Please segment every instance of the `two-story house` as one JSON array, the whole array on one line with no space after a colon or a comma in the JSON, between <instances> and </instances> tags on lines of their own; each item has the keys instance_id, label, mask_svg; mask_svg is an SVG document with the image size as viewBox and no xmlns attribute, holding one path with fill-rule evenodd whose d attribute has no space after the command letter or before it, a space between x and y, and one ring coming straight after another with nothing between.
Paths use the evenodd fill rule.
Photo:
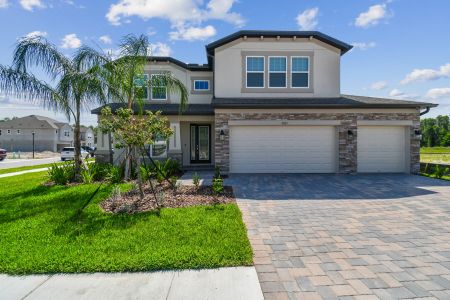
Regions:
<instances>
[{"instance_id":1,"label":"two-story house","mask_svg":"<svg viewBox=\"0 0 450 300\"><path fill-rule=\"evenodd\" d=\"M153 146L151 152L154 157L172 157L181 161L184 166L216 165L225 173L343 173L366 172L396 172L417 173L419 169L420 115L437 105L429 103L358 96L342 95L340 89L340 66L341 56L348 52L352 46L319 32L293 31L255 31L243 30L206 45L207 65L186 64L169 57L149 57L145 76L154 76L162 71L170 72L184 83L190 90L188 110L182 114L178 113L179 97L161 91L161 87L149 87L145 109L160 110L168 117L174 134L166 144L164 140ZM99 135L97 156L108 155L108 135ZM123 104L113 103L113 110ZM92 111L98 115L101 107Z\"/></svg>"},{"instance_id":2,"label":"two-story house","mask_svg":"<svg viewBox=\"0 0 450 300\"><path fill-rule=\"evenodd\" d=\"M81 146L95 147L95 138L93 129L89 127L84 127L84 126L80 128L80 138Z\"/></svg>"},{"instance_id":3,"label":"two-story house","mask_svg":"<svg viewBox=\"0 0 450 300\"><path fill-rule=\"evenodd\" d=\"M20 118L15 118L11 120L0 123L0 147L12 152L28 152L33 150L33 139L35 151L50 151L54 152L59 151L64 147L73 145L74 135L72 127L67 123L61 122L47 117L35 115L32 115Z\"/></svg>"}]
</instances>

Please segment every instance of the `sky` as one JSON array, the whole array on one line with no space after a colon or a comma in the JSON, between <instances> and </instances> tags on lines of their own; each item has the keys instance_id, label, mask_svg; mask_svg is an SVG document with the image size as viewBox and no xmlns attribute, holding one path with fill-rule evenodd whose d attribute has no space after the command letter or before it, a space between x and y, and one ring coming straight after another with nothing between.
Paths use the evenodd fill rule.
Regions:
<instances>
[{"instance_id":1,"label":"sky","mask_svg":"<svg viewBox=\"0 0 450 300\"><path fill-rule=\"evenodd\" d=\"M426 101L440 104L425 116L432 117L441 114L450 114L450 20L448 16L450 1L446 0L333 0L313 0L309 1L291 0L268 1L264 0L115 0L111 1L73 0L0 0L0 65L10 65L15 44L19 38L29 35L43 35L69 57L82 45L86 44L107 51L114 51L123 36L127 34L146 34L151 42L154 55L171 56L187 63L206 63L205 45L240 29L271 30L317 30L353 45L354 49L341 57L341 93L348 94ZM38 114L62 120L66 117L43 109L22 99L14 99L0 93L0 118ZM81 122L86 125L95 125L96 117L85 111Z\"/></svg>"}]
</instances>

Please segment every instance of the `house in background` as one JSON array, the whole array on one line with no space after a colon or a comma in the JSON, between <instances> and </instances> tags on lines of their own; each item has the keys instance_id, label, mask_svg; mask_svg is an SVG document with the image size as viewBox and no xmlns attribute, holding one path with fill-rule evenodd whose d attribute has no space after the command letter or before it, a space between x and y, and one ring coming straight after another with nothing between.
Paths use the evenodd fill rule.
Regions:
<instances>
[{"instance_id":1,"label":"house in background","mask_svg":"<svg viewBox=\"0 0 450 300\"><path fill-rule=\"evenodd\" d=\"M34 143L35 151L51 151L55 152L59 151L64 147L73 145L74 135L73 129L68 123L60 122L50 118L36 115L32 115L20 118L16 118L6 121L0 123L0 148L3 148L11 152L29 152L33 150L33 132L34 134Z\"/></svg>"},{"instance_id":2,"label":"house in background","mask_svg":"<svg viewBox=\"0 0 450 300\"><path fill-rule=\"evenodd\" d=\"M143 76L150 78L162 72L169 72L184 83L189 89L189 106L183 114L179 114L179 96L167 92L164 86L149 86L144 110L160 111L167 116L174 133L168 142L161 141L151 147L151 155L156 158L172 157L180 161L184 167L218 166L223 173L341 173L390 172L415 173L419 172L420 128L420 116L436 105L431 103L340 94L341 56L347 53L353 46L317 31L265 31L243 30L220 39L206 46L207 65L187 64L170 57L149 57ZM108 135L98 133L97 158L108 161ZM113 111L125 105L112 102L111 107ZM96 108L91 113L100 114L102 108ZM121 155L118 150L113 155Z\"/></svg>"},{"instance_id":3,"label":"house in background","mask_svg":"<svg viewBox=\"0 0 450 300\"><path fill-rule=\"evenodd\" d=\"M94 131L89 127L84 127L84 126L80 128L80 132L81 146L85 146L94 147L95 145L95 140Z\"/></svg>"}]
</instances>

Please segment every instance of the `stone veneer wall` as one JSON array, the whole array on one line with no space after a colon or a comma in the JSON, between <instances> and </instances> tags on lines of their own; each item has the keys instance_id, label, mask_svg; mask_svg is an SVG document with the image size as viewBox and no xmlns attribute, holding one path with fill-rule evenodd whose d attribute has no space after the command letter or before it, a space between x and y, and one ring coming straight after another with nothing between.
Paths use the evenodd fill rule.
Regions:
<instances>
[{"instance_id":1,"label":"stone veneer wall","mask_svg":"<svg viewBox=\"0 0 450 300\"><path fill-rule=\"evenodd\" d=\"M215 164L221 168L222 173L229 173L229 132L228 121L231 120L328 120L340 120L342 124L338 126L339 138L339 173L353 173L357 172L357 120L386 120L390 121L403 120L409 120L414 122L410 129L410 172L414 174L418 173L420 169L420 141L415 135L415 130L420 128L420 118L419 111L416 113L260 113L248 112L224 113L216 111L215 116ZM224 139L220 141L220 132L222 129L225 134ZM348 136L348 130L353 131L353 136Z\"/></svg>"}]
</instances>

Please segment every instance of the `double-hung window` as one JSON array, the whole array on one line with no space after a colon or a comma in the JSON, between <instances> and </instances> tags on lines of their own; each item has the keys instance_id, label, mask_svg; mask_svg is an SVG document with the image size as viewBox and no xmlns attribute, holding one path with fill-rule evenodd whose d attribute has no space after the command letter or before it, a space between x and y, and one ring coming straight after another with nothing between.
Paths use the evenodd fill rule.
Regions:
<instances>
[{"instance_id":1,"label":"double-hung window","mask_svg":"<svg viewBox=\"0 0 450 300\"><path fill-rule=\"evenodd\" d=\"M155 139L154 143L150 145L150 154L152 158L166 158L167 156L167 147L168 149L167 141L158 136Z\"/></svg>"},{"instance_id":2,"label":"double-hung window","mask_svg":"<svg viewBox=\"0 0 450 300\"><path fill-rule=\"evenodd\" d=\"M210 88L209 87L210 81L208 80L194 80L194 90L197 91L209 91Z\"/></svg>"},{"instance_id":3,"label":"double-hung window","mask_svg":"<svg viewBox=\"0 0 450 300\"><path fill-rule=\"evenodd\" d=\"M21 134L21 130L19 129L18 128L16 132L19 136Z\"/></svg>"},{"instance_id":4,"label":"double-hung window","mask_svg":"<svg viewBox=\"0 0 450 300\"><path fill-rule=\"evenodd\" d=\"M309 57L305 57L295 56L297 57L292 57L291 66L291 87L294 88L309 88L310 74L310 66Z\"/></svg>"},{"instance_id":5,"label":"double-hung window","mask_svg":"<svg viewBox=\"0 0 450 300\"><path fill-rule=\"evenodd\" d=\"M247 56L246 59L246 87L249 88L264 88L264 74L265 70L264 65L264 57L260 56Z\"/></svg>"},{"instance_id":6,"label":"double-hung window","mask_svg":"<svg viewBox=\"0 0 450 300\"><path fill-rule=\"evenodd\" d=\"M153 74L151 75L152 81L151 92L151 99L154 100L167 100L167 89L166 85L165 78L163 75L159 74Z\"/></svg>"},{"instance_id":7,"label":"double-hung window","mask_svg":"<svg viewBox=\"0 0 450 300\"><path fill-rule=\"evenodd\" d=\"M285 57L277 57L271 56L273 57L269 57L269 87L272 88L283 88L287 87L286 81L287 69L287 58Z\"/></svg>"},{"instance_id":8,"label":"double-hung window","mask_svg":"<svg viewBox=\"0 0 450 300\"><path fill-rule=\"evenodd\" d=\"M7 129L7 134L10 135L11 133L11 129Z\"/></svg>"},{"instance_id":9,"label":"double-hung window","mask_svg":"<svg viewBox=\"0 0 450 300\"><path fill-rule=\"evenodd\" d=\"M137 75L134 79L134 85L136 89L136 97L140 98L141 99L148 99L148 85L149 75L147 74L139 74L141 75Z\"/></svg>"}]
</instances>

